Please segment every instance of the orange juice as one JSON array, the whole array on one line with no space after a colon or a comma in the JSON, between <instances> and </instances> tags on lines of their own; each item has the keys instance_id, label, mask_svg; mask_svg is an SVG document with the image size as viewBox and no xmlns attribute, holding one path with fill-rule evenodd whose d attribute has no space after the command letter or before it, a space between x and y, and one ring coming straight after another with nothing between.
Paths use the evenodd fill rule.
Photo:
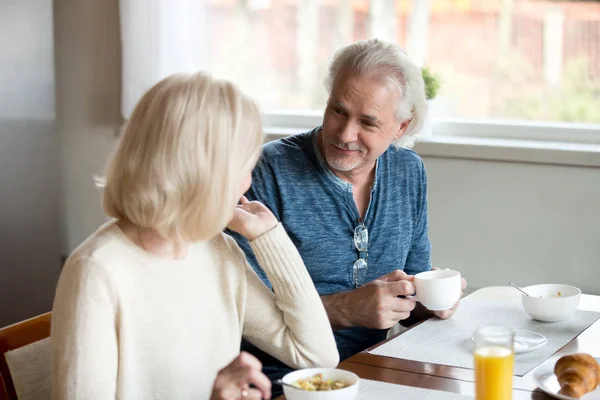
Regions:
<instances>
[{"instance_id":1,"label":"orange juice","mask_svg":"<svg viewBox=\"0 0 600 400\"><path fill-rule=\"evenodd\" d=\"M512 400L512 382L514 358L514 354L512 350L506 347L489 345L484 347L477 348L474 353L475 363L476 400Z\"/></svg>"}]
</instances>

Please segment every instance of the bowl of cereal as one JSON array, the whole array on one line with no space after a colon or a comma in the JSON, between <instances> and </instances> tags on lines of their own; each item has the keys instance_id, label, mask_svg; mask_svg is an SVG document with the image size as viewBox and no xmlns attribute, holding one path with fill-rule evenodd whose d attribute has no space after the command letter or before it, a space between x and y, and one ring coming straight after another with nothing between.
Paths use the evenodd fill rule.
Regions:
<instances>
[{"instance_id":1,"label":"bowl of cereal","mask_svg":"<svg viewBox=\"0 0 600 400\"><path fill-rule=\"evenodd\" d=\"M559 284L540 284L522 288L530 296L521 295L522 303L525 310L533 319L545 322L559 322L564 320L571 316L576 311L579 304L581 293L580 289L572 286Z\"/></svg>"},{"instance_id":2,"label":"bowl of cereal","mask_svg":"<svg viewBox=\"0 0 600 400\"><path fill-rule=\"evenodd\" d=\"M359 381L359 377L355 374L346 370L331 368L309 368L295 371L287 374L281 380L286 384L283 387L286 400L354 400L358 397Z\"/></svg>"}]
</instances>

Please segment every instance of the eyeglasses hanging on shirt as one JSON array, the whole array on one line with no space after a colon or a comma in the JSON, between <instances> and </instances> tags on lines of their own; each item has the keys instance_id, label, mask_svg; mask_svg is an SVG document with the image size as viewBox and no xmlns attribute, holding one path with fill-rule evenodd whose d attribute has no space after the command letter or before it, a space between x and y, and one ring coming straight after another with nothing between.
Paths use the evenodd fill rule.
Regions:
<instances>
[{"instance_id":1,"label":"eyeglasses hanging on shirt","mask_svg":"<svg viewBox=\"0 0 600 400\"><path fill-rule=\"evenodd\" d=\"M354 230L354 244L359 253L358 254L358 258L355 262L353 268L353 280L356 288L357 288L364 284L367 276L368 265L367 261L368 257L368 230L362 220L358 219L358 224Z\"/></svg>"}]
</instances>

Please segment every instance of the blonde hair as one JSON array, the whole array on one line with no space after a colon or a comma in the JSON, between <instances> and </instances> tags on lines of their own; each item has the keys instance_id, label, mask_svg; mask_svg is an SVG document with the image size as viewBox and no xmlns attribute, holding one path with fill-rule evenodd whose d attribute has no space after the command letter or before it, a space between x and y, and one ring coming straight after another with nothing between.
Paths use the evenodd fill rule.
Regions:
<instances>
[{"instance_id":1,"label":"blonde hair","mask_svg":"<svg viewBox=\"0 0 600 400\"><path fill-rule=\"evenodd\" d=\"M423 125L427 112L427 105L424 82L420 68L412 62L403 48L396 44L387 42L377 39L370 39L355 42L338 50L333 57L325 81L325 85L330 95L334 86L341 77L348 73L359 75L383 77L388 84L398 90L400 95L399 101L396 105L396 119L400 122L410 119L408 127L405 133L392 144L397 147L412 147Z\"/></svg>"},{"instance_id":2,"label":"blonde hair","mask_svg":"<svg viewBox=\"0 0 600 400\"><path fill-rule=\"evenodd\" d=\"M198 241L209 239L225 228L231 217L243 179L251 171L259 156L263 137L260 113L255 103L230 82L215 80L205 73L196 73L192 75L178 74L165 78L154 86L142 97L125 126L122 136L107 165L104 185L103 206L107 215L122 220L126 220L139 227L155 229L164 238Z\"/></svg>"}]
</instances>

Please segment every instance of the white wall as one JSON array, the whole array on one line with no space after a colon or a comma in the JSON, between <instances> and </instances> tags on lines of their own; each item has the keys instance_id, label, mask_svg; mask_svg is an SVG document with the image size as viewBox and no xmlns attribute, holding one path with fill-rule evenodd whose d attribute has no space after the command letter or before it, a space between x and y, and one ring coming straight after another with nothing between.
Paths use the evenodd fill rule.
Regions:
<instances>
[{"instance_id":1,"label":"white wall","mask_svg":"<svg viewBox=\"0 0 600 400\"><path fill-rule=\"evenodd\" d=\"M54 118L54 82L52 24L52 0L2 0L0 4L0 92L0 117L27 118L35 117Z\"/></svg>"},{"instance_id":2,"label":"white wall","mask_svg":"<svg viewBox=\"0 0 600 400\"><path fill-rule=\"evenodd\" d=\"M120 113L120 56L118 0L86 1L66 0L2 0L0 7L0 327L50 310L60 267L60 256L69 253L104 221L99 192L93 185L93 174L100 174L121 122Z\"/></svg>"},{"instance_id":3,"label":"white wall","mask_svg":"<svg viewBox=\"0 0 600 400\"><path fill-rule=\"evenodd\" d=\"M0 4L0 327L50 310L56 281L59 271L60 246L59 241L59 204L58 138L54 129L54 80L51 0L2 0Z\"/></svg>"},{"instance_id":4,"label":"white wall","mask_svg":"<svg viewBox=\"0 0 600 400\"><path fill-rule=\"evenodd\" d=\"M112 147L121 122L120 111L120 53L118 0L87 1L73 0L54 0L55 35L57 129L60 135L62 146L61 153L62 199L61 203L63 240L62 249L66 255L77 246L105 220L101 205L100 191L94 187L93 176L102 173L106 158Z\"/></svg>"},{"instance_id":5,"label":"white wall","mask_svg":"<svg viewBox=\"0 0 600 400\"><path fill-rule=\"evenodd\" d=\"M56 281L59 271L60 246L59 235L59 201L58 144L52 120L19 119L9 120L0 118L0 326L5 326L9 324L50 310Z\"/></svg>"},{"instance_id":6,"label":"white wall","mask_svg":"<svg viewBox=\"0 0 600 400\"><path fill-rule=\"evenodd\" d=\"M541 283L564 283L576 285L586 293L600 295L600 169L562 166L435 158L424 158L429 178L430 235L433 244L432 263L442 268L460 269L474 288L489 285L506 285L508 281L522 285Z\"/></svg>"}]
</instances>

